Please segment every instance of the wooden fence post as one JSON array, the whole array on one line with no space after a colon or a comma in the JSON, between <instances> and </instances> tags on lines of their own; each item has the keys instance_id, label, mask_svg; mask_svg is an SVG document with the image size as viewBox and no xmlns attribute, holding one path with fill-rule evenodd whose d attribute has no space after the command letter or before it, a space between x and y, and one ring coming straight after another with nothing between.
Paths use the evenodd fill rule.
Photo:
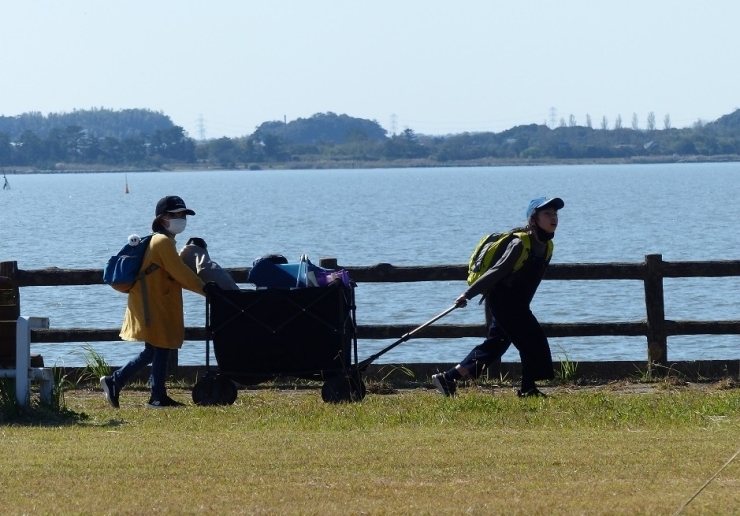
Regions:
<instances>
[{"instance_id":1,"label":"wooden fence post","mask_svg":"<svg viewBox=\"0 0 740 516\"><path fill-rule=\"evenodd\" d=\"M16 329L17 321L20 315L20 302L19 289L16 282L18 267L15 261L8 262L0 262L0 367L15 368L16 336Z\"/></svg>"},{"instance_id":2,"label":"wooden fence post","mask_svg":"<svg viewBox=\"0 0 740 516\"><path fill-rule=\"evenodd\" d=\"M663 267L662 254L646 255L646 273L644 283L647 318L648 369L651 373L656 372L655 366L667 366L667 338L665 328L664 294L663 287Z\"/></svg>"}]
</instances>

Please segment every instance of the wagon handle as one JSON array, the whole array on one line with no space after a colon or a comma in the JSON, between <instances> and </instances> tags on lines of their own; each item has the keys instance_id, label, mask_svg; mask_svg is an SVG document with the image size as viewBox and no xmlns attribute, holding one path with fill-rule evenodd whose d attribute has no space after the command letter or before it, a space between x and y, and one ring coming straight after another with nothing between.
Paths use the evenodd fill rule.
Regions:
<instances>
[{"instance_id":1,"label":"wagon handle","mask_svg":"<svg viewBox=\"0 0 740 516\"><path fill-rule=\"evenodd\" d=\"M364 370L376 359L400 344L407 341L415 334L424 328L432 324L436 321L448 314L459 306L457 303L413 330L403 335L400 339L361 362L357 366L359 370Z\"/></svg>"}]
</instances>

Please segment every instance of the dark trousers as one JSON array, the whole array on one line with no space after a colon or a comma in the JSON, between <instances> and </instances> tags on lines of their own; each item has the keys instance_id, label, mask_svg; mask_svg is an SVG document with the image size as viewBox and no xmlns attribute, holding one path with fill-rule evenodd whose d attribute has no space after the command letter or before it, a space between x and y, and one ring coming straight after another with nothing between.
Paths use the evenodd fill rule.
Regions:
<instances>
[{"instance_id":1,"label":"dark trousers","mask_svg":"<svg viewBox=\"0 0 740 516\"><path fill-rule=\"evenodd\" d=\"M471 351L459 364L474 378L479 377L485 368L500 358L512 343L519 351L522 367L522 390L528 390L535 387L534 381L554 378L551 353L548 341L537 320L528 306L522 307L504 300L486 299L487 317L490 321L486 340Z\"/></svg>"}]
</instances>

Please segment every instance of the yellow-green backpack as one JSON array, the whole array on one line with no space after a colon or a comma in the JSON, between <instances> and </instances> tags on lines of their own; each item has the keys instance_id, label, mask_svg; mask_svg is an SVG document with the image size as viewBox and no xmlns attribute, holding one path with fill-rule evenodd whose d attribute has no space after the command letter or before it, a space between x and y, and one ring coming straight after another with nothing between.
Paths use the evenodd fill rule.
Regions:
<instances>
[{"instance_id":1,"label":"yellow-green backpack","mask_svg":"<svg viewBox=\"0 0 740 516\"><path fill-rule=\"evenodd\" d=\"M513 271L515 272L520 269L528 257L531 247L531 240L529 235L525 232L507 232L503 233L496 233L490 234L481 239L470 258L467 281L468 285L471 285L486 272L494 264L500 259L509 244L513 238L518 237L522 242L524 247L522 252L514 266ZM547 241L546 261L550 261L554 247L552 241Z\"/></svg>"}]
</instances>

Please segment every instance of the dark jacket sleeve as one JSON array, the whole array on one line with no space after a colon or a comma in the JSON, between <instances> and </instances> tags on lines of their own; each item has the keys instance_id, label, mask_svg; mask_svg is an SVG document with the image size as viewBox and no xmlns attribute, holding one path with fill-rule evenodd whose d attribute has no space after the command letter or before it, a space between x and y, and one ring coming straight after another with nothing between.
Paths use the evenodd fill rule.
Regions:
<instances>
[{"instance_id":1,"label":"dark jacket sleeve","mask_svg":"<svg viewBox=\"0 0 740 516\"><path fill-rule=\"evenodd\" d=\"M511 272L524 249L525 248L520 238L513 238L509 243L505 251L499 260L494 264L464 292L466 299L471 299L480 294L484 294L492 288L503 278Z\"/></svg>"}]
</instances>

